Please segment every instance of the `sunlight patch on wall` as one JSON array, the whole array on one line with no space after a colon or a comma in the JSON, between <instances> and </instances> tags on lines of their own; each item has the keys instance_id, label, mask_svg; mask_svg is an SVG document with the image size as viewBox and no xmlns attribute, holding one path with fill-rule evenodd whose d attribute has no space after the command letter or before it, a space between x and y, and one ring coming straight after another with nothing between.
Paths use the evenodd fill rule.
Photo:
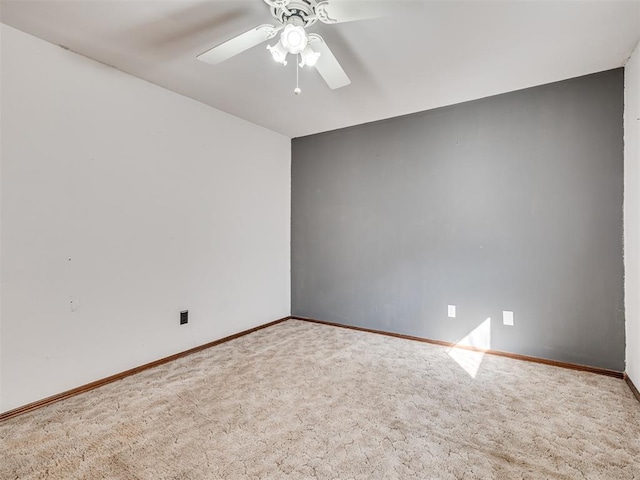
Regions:
<instances>
[{"instance_id":1,"label":"sunlight patch on wall","mask_svg":"<svg viewBox=\"0 0 640 480\"><path fill-rule=\"evenodd\" d=\"M475 378L485 355L485 351L491 349L491 318L488 318L467 335L461 339L456 343L456 347L452 347L448 349L448 355L454 360L473 378ZM470 346L481 350L479 351L468 350L463 348L455 348L458 346Z\"/></svg>"}]
</instances>

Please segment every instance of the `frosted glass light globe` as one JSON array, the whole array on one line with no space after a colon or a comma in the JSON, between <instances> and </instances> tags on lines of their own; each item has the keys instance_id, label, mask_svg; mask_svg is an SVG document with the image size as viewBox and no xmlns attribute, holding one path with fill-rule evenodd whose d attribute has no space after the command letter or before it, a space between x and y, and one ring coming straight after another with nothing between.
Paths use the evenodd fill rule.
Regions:
<instances>
[{"instance_id":1,"label":"frosted glass light globe","mask_svg":"<svg viewBox=\"0 0 640 480\"><path fill-rule=\"evenodd\" d=\"M295 26L289 23L285 28L280 37L283 46L288 52L295 55L303 51L307 45L307 38L305 30L302 26Z\"/></svg>"},{"instance_id":2,"label":"frosted glass light globe","mask_svg":"<svg viewBox=\"0 0 640 480\"><path fill-rule=\"evenodd\" d=\"M301 54L301 58L300 67L307 65L311 67L315 66L320 56L320 52L315 52L308 44L307 47L303 50Z\"/></svg>"},{"instance_id":3,"label":"frosted glass light globe","mask_svg":"<svg viewBox=\"0 0 640 480\"><path fill-rule=\"evenodd\" d=\"M283 47L281 40L273 46L267 45L266 49L271 52L273 59L277 62L285 65L288 63L286 62L287 50Z\"/></svg>"}]
</instances>

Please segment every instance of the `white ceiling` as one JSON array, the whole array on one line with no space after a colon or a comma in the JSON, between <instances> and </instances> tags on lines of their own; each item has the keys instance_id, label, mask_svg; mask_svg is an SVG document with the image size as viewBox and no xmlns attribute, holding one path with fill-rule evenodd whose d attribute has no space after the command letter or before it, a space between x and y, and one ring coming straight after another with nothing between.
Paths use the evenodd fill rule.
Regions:
<instances>
[{"instance_id":1,"label":"white ceiling","mask_svg":"<svg viewBox=\"0 0 640 480\"><path fill-rule=\"evenodd\" d=\"M301 71L302 96L294 96L295 61L283 66L273 62L264 43L215 67L196 60L196 55L255 26L274 21L264 0L213 1L209 0L1 0L0 20L4 23L139 77L290 137L301 136L447 105L622 66L640 38L640 0L496 1L421 1L422 13L333 25L316 24L308 30L322 34L352 81L350 86L331 91L314 69Z\"/></svg>"}]
</instances>

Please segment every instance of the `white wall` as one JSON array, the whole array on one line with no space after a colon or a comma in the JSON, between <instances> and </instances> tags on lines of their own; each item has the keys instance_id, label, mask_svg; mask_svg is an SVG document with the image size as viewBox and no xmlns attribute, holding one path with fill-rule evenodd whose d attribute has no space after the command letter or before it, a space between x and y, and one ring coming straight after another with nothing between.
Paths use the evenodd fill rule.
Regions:
<instances>
[{"instance_id":1,"label":"white wall","mask_svg":"<svg viewBox=\"0 0 640 480\"><path fill-rule=\"evenodd\" d=\"M626 335L627 342L626 355L626 367L627 373L636 386L640 387L640 43L625 67L625 180L624 217L625 231L624 235L625 251L625 289Z\"/></svg>"},{"instance_id":2,"label":"white wall","mask_svg":"<svg viewBox=\"0 0 640 480\"><path fill-rule=\"evenodd\" d=\"M216 110L2 25L2 61L1 294L1 371L2 399L0 410L4 411L290 314L290 139ZM179 326L179 310L189 309L189 325Z\"/></svg>"}]
</instances>

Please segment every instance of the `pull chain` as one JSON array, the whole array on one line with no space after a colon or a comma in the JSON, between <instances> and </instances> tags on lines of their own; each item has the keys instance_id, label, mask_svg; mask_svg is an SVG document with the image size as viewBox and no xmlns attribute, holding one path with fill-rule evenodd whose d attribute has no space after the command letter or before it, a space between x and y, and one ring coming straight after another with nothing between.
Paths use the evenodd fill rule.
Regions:
<instances>
[{"instance_id":1,"label":"pull chain","mask_svg":"<svg viewBox=\"0 0 640 480\"><path fill-rule=\"evenodd\" d=\"M296 88L294 89L294 93L295 95L299 95L301 93L301 89L299 87L299 68L300 58L300 54L298 54L296 60Z\"/></svg>"}]
</instances>

